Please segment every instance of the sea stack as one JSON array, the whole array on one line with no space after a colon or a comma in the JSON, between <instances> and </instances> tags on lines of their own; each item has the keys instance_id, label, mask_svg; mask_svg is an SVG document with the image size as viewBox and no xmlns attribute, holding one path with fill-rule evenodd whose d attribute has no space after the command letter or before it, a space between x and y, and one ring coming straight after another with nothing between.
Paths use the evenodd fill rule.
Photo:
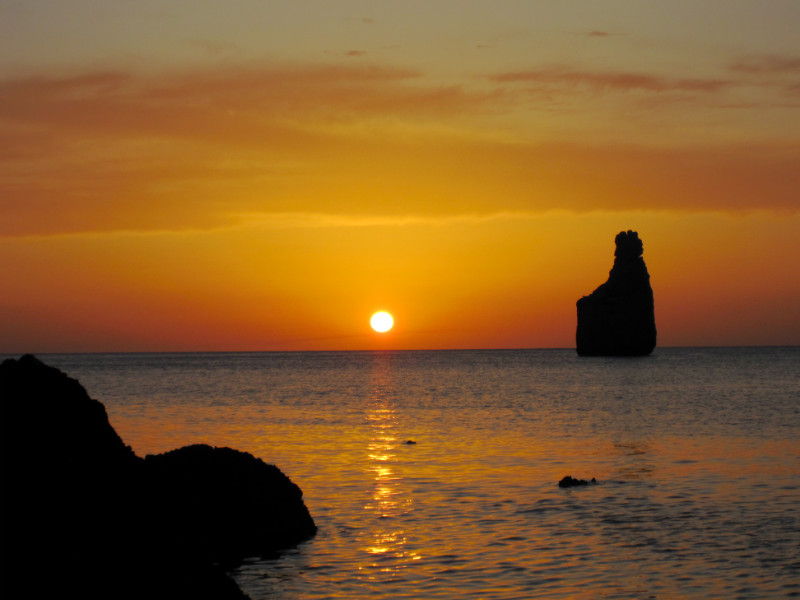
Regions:
<instances>
[{"instance_id":1,"label":"sea stack","mask_svg":"<svg viewBox=\"0 0 800 600\"><path fill-rule=\"evenodd\" d=\"M598 287L592 294L583 297L577 301L577 330L576 335L577 353L582 356L642 356L650 354L656 345L656 332L653 294L643 256L643 245L636 231L621 231L616 237L615 259L607 281Z\"/></svg>"}]
</instances>

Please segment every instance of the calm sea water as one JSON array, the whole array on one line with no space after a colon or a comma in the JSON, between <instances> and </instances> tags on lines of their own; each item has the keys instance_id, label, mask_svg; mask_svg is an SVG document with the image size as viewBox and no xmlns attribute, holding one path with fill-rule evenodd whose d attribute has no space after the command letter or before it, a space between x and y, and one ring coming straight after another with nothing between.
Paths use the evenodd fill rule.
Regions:
<instances>
[{"instance_id":1,"label":"calm sea water","mask_svg":"<svg viewBox=\"0 0 800 600\"><path fill-rule=\"evenodd\" d=\"M800 598L800 348L736 348L732 349L660 349L651 357L636 359L579 358L570 350L282 353L48 355L42 358L81 380L92 396L105 403L114 428L141 456L200 441L245 450L277 465L300 485L320 531L314 539L277 557L247 560L235 576L253 599L542 598ZM565 475L601 480L598 486L563 490L555 483Z\"/></svg>"}]
</instances>

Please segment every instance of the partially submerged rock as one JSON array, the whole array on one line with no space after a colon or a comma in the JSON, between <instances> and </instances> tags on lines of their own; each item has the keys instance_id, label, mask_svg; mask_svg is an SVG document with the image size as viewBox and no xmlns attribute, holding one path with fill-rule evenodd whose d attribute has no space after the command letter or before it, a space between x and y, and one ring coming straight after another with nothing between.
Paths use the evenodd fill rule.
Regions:
<instances>
[{"instance_id":1,"label":"partially submerged rock","mask_svg":"<svg viewBox=\"0 0 800 600\"><path fill-rule=\"evenodd\" d=\"M567 475L558 482L558 486L562 488L574 487L579 486L585 486L591 484L597 484L596 478L591 478L591 480L578 479L574 478L570 475Z\"/></svg>"},{"instance_id":2,"label":"partially submerged rock","mask_svg":"<svg viewBox=\"0 0 800 600\"><path fill-rule=\"evenodd\" d=\"M303 501L301 489L276 467L249 454L228 448L217 448L206 445L192 445L158 455L148 455L145 459L146 470L151 486L170 501L163 503L163 510L168 511L173 522L181 526L183 535L215 561L231 563L249 556L265 555L296 544L314 535L316 527Z\"/></svg>"},{"instance_id":3,"label":"partially submerged rock","mask_svg":"<svg viewBox=\"0 0 800 600\"><path fill-rule=\"evenodd\" d=\"M641 356L650 354L656 346L656 332L653 293L650 285L648 272L643 257L643 245L636 231L620 232L615 239L615 260L607 281L601 285L591 294L583 297L577 301L577 325L576 338L577 354L584 356Z\"/></svg>"},{"instance_id":4,"label":"partially submerged rock","mask_svg":"<svg viewBox=\"0 0 800 600\"><path fill-rule=\"evenodd\" d=\"M276 468L244 452L207 446L192 446L144 459L137 457L110 425L103 404L92 399L76 380L30 355L0 363L0 446L2 466L2 552L0 596L4 597L152 599L237 600L247 598L219 565L293 545L315 534L316 527L303 502L301 490Z\"/></svg>"}]
</instances>

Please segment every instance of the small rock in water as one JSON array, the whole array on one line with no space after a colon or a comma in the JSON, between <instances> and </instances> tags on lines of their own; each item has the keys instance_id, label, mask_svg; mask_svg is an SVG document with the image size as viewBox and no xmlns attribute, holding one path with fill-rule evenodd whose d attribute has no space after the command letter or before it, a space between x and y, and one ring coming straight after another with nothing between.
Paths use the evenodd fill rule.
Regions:
<instances>
[{"instance_id":1,"label":"small rock in water","mask_svg":"<svg viewBox=\"0 0 800 600\"><path fill-rule=\"evenodd\" d=\"M574 478L570 475L567 475L558 482L558 486L562 488L572 487L579 486L583 486L591 484L597 484L596 478L592 478L588 481L583 479L578 479Z\"/></svg>"}]
</instances>

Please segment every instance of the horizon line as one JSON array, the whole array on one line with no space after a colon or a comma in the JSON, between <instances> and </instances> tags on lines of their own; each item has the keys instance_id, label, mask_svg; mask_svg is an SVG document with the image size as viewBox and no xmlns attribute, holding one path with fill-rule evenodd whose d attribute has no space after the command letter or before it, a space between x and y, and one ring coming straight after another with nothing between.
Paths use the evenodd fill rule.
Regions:
<instances>
[{"instance_id":1,"label":"horizon line","mask_svg":"<svg viewBox=\"0 0 800 600\"><path fill-rule=\"evenodd\" d=\"M120 354L243 354L292 353L384 353L429 352L506 351L510 352L519 351L546 350L569 350L576 351L575 346L553 346L551 347L478 347L456 348L373 348L351 349L316 349L302 350L298 349L228 350L101 350L79 351L50 351L0 352L0 356L7 357L28 355L97 355ZM800 343L795 344L750 344L728 345L672 345L658 346L649 356L656 354L658 349L707 349L760 348L800 348ZM581 358L608 358L602 356L594 357L589 356Z\"/></svg>"}]
</instances>

